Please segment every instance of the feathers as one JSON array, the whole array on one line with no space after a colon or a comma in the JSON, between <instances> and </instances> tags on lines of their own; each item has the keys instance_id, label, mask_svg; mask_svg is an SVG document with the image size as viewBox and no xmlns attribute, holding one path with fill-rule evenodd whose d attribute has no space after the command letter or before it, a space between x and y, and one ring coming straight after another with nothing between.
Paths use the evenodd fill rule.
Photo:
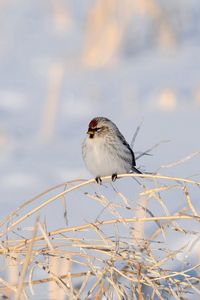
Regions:
<instances>
[{"instance_id":1,"label":"feathers","mask_svg":"<svg viewBox=\"0 0 200 300\"><path fill-rule=\"evenodd\" d=\"M131 148L117 127L113 122L106 118L100 117L96 117L89 123L88 134L84 140L82 150L83 158L87 168L95 177L99 177L109 175L132 172L141 173L140 171L135 168L135 157L133 152Z\"/></svg>"}]
</instances>

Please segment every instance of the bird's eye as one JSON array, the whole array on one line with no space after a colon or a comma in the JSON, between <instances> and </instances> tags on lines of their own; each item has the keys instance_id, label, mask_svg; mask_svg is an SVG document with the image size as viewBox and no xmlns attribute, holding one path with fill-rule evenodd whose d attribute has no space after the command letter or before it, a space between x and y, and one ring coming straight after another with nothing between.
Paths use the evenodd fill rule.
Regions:
<instances>
[{"instance_id":1,"label":"bird's eye","mask_svg":"<svg viewBox=\"0 0 200 300\"><path fill-rule=\"evenodd\" d=\"M97 132L101 131L101 128L95 128L94 130Z\"/></svg>"}]
</instances>

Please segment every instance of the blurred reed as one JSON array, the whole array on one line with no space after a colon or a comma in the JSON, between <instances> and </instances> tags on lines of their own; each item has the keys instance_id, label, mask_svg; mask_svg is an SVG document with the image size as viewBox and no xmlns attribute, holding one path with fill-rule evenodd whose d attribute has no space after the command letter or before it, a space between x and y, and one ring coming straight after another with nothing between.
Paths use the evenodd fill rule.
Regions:
<instances>
[{"instance_id":1,"label":"blurred reed","mask_svg":"<svg viewBox=\"0 0 200 300\"><path fill-rule=\"evenodd\" d=\"M56 1L51 1L52 9L53 21L57 32L61 32L62 33L69 29L73 21L72 20L71 13L67 3L63 0L58 0Z\"/></svg>"},{"instance_id":2,"label":"blurred reed","mask_svg":"<svg viewBox=\"0 0 200 300\"><path fill-rule=\"evenodd\" d=\"M154 39L155 37L162 48L172 48L176 43L176 34L167 12L161 4L153 0L133 0L135 1L127 0L122 2L118 0L97 0L88 14L86 29L85 49L83 57L83 60L86 65L93 67L101 67L108 64L112 64L117 61L118 58L123 45L125 36L128 34L132 21L140 16L143 18L150 18L152 25L149 29L154 30ZM131 40L136 42L137 38L132 36ZM133 30L129 34L133 34ZM134 44L130 47L134 48Z\"/></svg>"},{"instance_id":3,"label":"blurred reed","mask_svg":"<svg viewBox=\"0 0 200 300\"><path fill-rule=\"evenodd\" d=\"M41 120L42 120L41 126L39 130L39 135L42 141L45 142L51 142L53 139L55 134L56 128L56 121L58 117L58 110L60 98L60 94L62 86L64 75L65 69L62 63L54 63L51 67L48 74L49 78L48 79L48 87L47 98L44 104L44 106Z\"/></svg>"}]
</instances>

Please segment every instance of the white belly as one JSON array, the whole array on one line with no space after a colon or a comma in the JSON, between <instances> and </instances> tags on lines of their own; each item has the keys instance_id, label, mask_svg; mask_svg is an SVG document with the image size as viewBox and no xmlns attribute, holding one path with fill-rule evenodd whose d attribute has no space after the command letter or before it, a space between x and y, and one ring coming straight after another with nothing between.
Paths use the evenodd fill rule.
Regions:
<instances>
[{"instance_id":1,"label":"white belly","mask_svg":"<svg viewBox=\"0 0 200 300\"><path fill-rule=\"evenodd\" d=\"M83 144L83 156L86 166L91 173L96 177L99 176L103 176L115 174L126 173L130 171L131 167L130 163L119 158L117 154L115 148L113 151L109 151L108 147L105 142L105 140L101 138L98 138L92 139L88 137L87 136Z\"/></svg>"}]
</instances>

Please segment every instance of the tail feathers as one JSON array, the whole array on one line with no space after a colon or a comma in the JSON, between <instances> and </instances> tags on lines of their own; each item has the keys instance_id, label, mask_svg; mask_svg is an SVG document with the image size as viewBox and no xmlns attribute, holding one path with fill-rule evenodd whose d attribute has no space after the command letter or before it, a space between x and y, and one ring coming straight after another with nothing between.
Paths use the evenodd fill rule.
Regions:
<instances>
[{"instance_id":1,"label":"tail feathers","mask_svg":"<svg viewBox=\"0 0 200 300\"><path fill-rule=\"evenodd\" d=\"M136 168L133 166L132 168L132 172L135 173L142 174L142 172L141 172Z\"/></svg>"}]
</instances>

